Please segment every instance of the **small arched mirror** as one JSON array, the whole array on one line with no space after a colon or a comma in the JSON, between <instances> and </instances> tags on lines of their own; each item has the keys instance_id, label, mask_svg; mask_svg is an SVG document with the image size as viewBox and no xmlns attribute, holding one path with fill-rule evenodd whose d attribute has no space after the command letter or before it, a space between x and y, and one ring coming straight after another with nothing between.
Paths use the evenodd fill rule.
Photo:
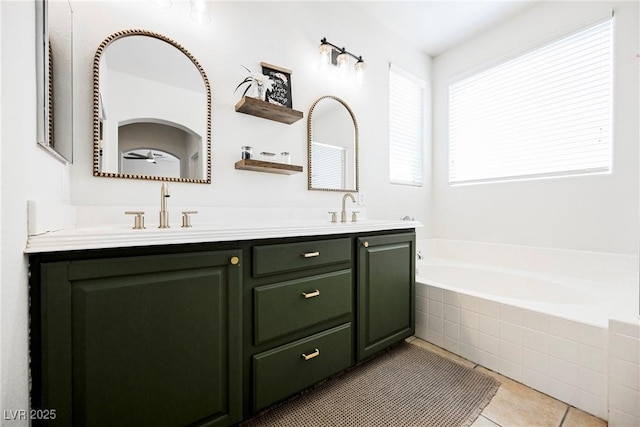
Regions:
<instances>
[{"instance_id":1,"label":"small arched mirror","mask_svg":"<svg viewBox=\"0 0 640 427\"><path fill-rule=\"evenodd\" d=\"M308 190L339 191L359 192L358 128L356 118L349 106L342 100L334 96L323 96L314 102L309 111L307 122L308 126Z\"/></svg>"},{"instance_id":2,"label":"small arched mirror","mask_svg":"<svg viewBox=\"0 0 640 427\"><path fill-rule=\"evenodd\" d=\"M142 30L128 30L113 34L103 41L99 47L94 58L93 124L94 146L93 168L95 176L203 183L211 183L211 92L209 82L203 69L194 57L178 43L160 34Z\"/></svg>"}]
</instances>

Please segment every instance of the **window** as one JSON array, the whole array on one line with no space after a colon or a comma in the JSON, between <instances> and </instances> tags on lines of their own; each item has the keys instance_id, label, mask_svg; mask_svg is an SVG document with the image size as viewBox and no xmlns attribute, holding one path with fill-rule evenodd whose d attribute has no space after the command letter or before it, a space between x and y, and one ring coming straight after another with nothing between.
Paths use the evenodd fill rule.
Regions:
<instances>
[{"instance_id":1,"label":"window","mask_svg":"<svg viewBox=\"0 0 640 427\"><path fill-rule=\"evenodd\" d=\"M568 36L478 74L449 85L449 183L460 183L611 172L612 149L612 19L605 22Z\"/></svg>"},{"instance_id":2,"label":"window","mask_svg":"<svg viewBox=\"0 0 640 427\"><path fill-rule=\"evenodd\" d=\"M345 178L346 174L346 148L317 142L312 141L312 156L314 165L312 176L312 183L314 188L318 188L341 189L346 188Z\"/></svg>"},{"instance_id":3,"label":"window","mask_svg":"<svg viewBox=\"0 0 640 427\"><path fill-rule=\"evenodd\" d=\"M389 76L389 136L390 182L394 184L421 186L423 182L423 147L425 130L424 129L424 103L426 86L425 82L391 64Z\"/></svg>"}]
</instances>

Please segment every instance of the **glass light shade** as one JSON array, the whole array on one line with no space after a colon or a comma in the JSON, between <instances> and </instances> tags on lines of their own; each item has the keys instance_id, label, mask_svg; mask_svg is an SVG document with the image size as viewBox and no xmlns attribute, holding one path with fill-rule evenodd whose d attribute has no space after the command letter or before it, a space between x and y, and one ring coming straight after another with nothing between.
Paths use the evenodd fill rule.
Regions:
<instances>
[{"instance_id":1,"label":"glass light shade","mask_svg":"<svg viewBox=\"0 0 640 427\"><path fill-rule=\"evenodd\" d=\"M327 65L330 63L331 59L331 54L332 48L329 44L325 43L324 43L319 46L319 48L321 65Z\"/></svg>"},{"instance_id":2,"label":"glass light shade","mask_svg":"<svg viewBox=\"0 0 640 427\"><path fill-rule=\"evenodd\" d=\"M366 68L366 63L360 59L359 59L354 66L356 74L356 79L358 83L358 84L362 84L364 79L364 72Z\"/></svg>"},{"instance_id":3,"label":"glass light shade","mask_svg":"<svg viewBox=\"0 0 640 427\"><path fill-rule=\"evenodd\" d=\"M348 70L349 60L349 56L345 53L341 53L341 54L337 56L336 60L338 69L342 71Z\"/></svg>"}]
</instances>

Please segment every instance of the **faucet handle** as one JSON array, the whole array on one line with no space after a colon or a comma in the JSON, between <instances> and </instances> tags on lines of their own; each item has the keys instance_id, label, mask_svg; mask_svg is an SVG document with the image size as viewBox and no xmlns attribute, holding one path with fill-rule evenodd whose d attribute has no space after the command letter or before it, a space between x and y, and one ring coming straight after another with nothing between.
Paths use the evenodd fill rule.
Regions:
<instances>
[{"instance_id":1,"label":"faucet handle","mask_svg":"<svg viewBox=\"0 0 640 427\"><path fill-rule=\"evenodd\" d=\"M133 229L145 229L144 222L144 211L125 211L124 213L127 215L135 215Z\"/></svg>"},{"instance_id":2,"label":"faucet handle","mask_svg":"<svg viewBox=\"0 0 640 427\"><path fill-rule=\"evenodd\" d=\"M191 223L191 219L190 215L196 214L199 212L197 211L182 211L182 228L188 228L192 227Z\"/></svg>"},{"instance_id":3,"label":"faucet handle","mask_svg":"<svg viewBox=\"0 0 640 427\"><path fill-rule=\"evenodd\" d=\"M337 223L337 211L330 211L327 213L331 214L331 222L333 223Z\"/></svg>"},{"instance_id":4,"label":"faucet handle","mask_svg":"<svg viewBox=\"0 0 640 427\"><path fill-rule=\"evenodd\" d=\"M357 213L358 215L359 211L352 211L352 217L351 221L353 222L357 222Z\"/></svg>"}]
</instances>

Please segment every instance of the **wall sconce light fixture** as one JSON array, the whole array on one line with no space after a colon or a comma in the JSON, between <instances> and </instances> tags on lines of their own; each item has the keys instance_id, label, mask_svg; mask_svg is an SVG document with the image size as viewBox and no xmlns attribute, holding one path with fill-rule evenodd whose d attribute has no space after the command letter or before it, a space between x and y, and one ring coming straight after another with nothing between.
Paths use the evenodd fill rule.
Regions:
<instances>
[{"instance_id":1,"label":"wall sconce light fixture","mask_svg":"<svg viewBox=\"0 0 640 427\"><path fill-rule=\"evenodd\" d=\"M327 65L332 64L337 67L341 73L347 74L349 69L350 57L354 58L356 61L354 65L357 80L361 83L363 78L366 65L361 56L354 55L353 53L346 51L345 47L341 48L334 44L328 42L326 38L322 38L319 48L322 64Z\"/></svg>"}]
</instances>

